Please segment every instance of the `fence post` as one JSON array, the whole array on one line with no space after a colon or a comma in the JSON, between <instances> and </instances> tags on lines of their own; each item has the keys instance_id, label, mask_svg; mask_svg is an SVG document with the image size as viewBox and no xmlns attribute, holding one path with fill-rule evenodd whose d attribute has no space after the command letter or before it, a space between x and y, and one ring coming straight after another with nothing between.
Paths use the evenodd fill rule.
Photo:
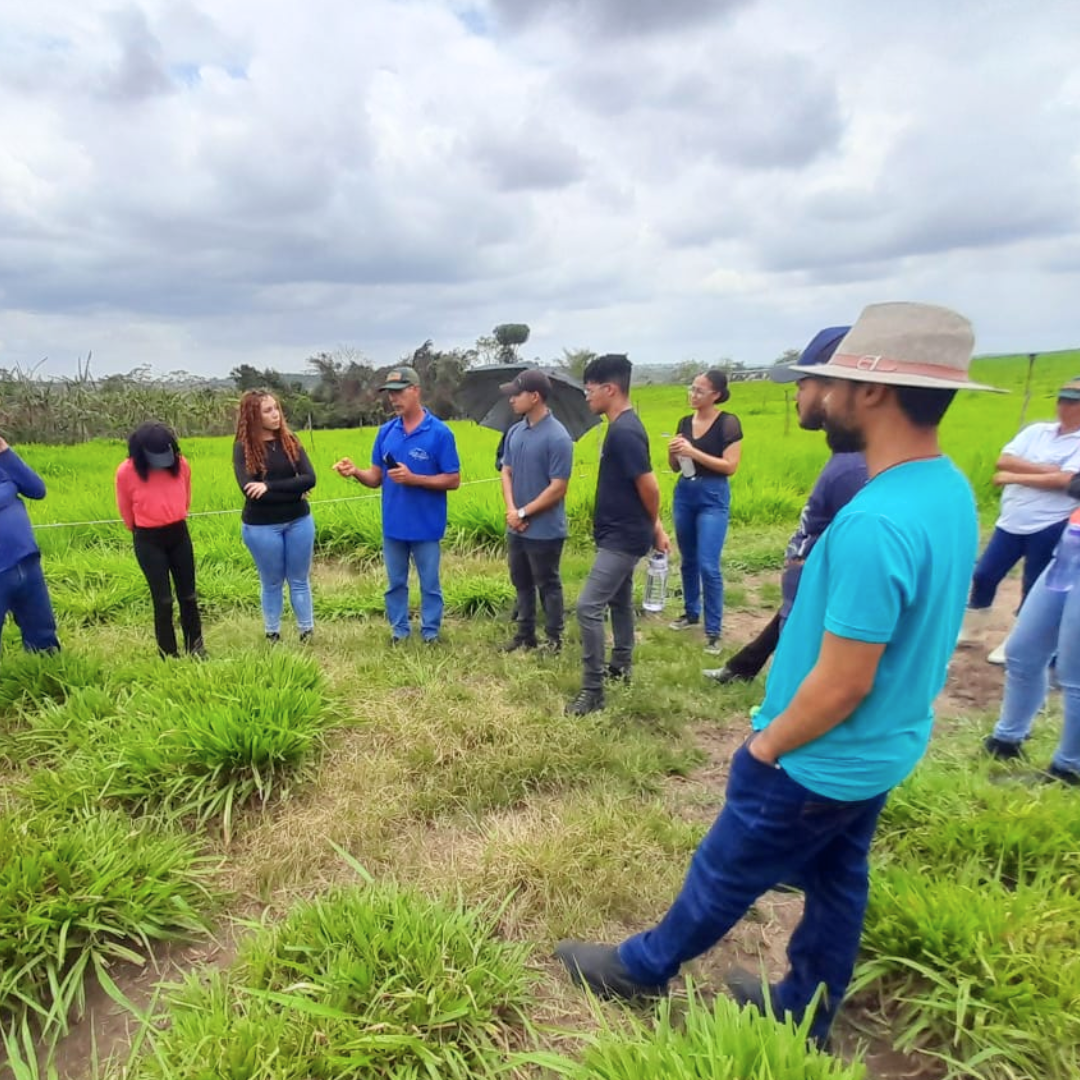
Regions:
<instances>
[{"instance_id":1,"label":"fence post","mask_svg":"<svg viewBox=\"0 0 1080 1080\"><path fill-rule=\"evenodd\" d=\"M1024 397L1019 420L1018 430L1022 429L1024 425L1027 411L1031 396L1031 386L1033 375L1033 371L1037 355L1036 353L1030 353L1029 358Z\"/></svg>"}]
</instances>

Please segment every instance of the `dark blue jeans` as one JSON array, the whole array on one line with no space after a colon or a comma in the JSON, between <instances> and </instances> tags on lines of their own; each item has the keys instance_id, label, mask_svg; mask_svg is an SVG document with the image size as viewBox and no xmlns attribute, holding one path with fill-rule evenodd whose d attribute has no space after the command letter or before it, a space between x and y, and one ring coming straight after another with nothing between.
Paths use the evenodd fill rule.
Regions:
<instances>
[{"instance_id":1,"label":"dark blue jeans","mask_svg":"<svg viewBox=\"0 0 1080 1080\"><path fill-rule=\"evenodd\" d=\"M719 635L721 631L723 600L723 579L721 569L721 556L729 520L730 489L727 478L680 479L676 486L673 507L673 516L680 555L685 614L696 621L702 615L702 597L704 601L704 630L707 635Z\"/></svg>"},{"instance_id":2,"label":"dark blue jeans","mask_svg":"<svg viewBox=\"0 0 1080 1080\"><path fill-rule=\"evenodd\" d=\"M21 631L24 649L28 651L52 651L60 648L51 601L41 567L40 554L34 554L24 558L13 567L0 573L0 633L9 611Z\"/></svg>"},{"instance_id":3,"label":"dark blue jeans","mask_svg":"<svg viewBox=\"0 0 1080 1080\"><path fill-rule=\"evenodd\" d=\"M1025 599L1032 586L1050 562L1055 548L1067 523L1067 519L1034 533L1025 535L1009 533L999 528L995 529L974 570L968 606L975 609L989 608L992 604L999 584L1020 559L1024 559L1021 602Z\"/></svg>"},{"instance_id":4,"label":"dark blue jeans","mask_svg":"<svg viewBox=\"0 0 1080 1080\"><path fill-rule=\"evenodd\" d=\"M680 964L706 952L732 928L761 894L781 883L796 885L805 892L804 914L788 945L789 972L774 991L776 1009L801 1019L820 983L826 992L812 1023L811 1036L823 1042L842 1001L857 958L868 894L868 850L887 792L860 802L841 802L817 795L792 780L783 769L759 763L744 745L734 754L722 812L694 854L682 890L662 921L653 929L626 940L618 953L634 979L650 985L661 985L677 974Z\"/></svg>"}]
</instances>

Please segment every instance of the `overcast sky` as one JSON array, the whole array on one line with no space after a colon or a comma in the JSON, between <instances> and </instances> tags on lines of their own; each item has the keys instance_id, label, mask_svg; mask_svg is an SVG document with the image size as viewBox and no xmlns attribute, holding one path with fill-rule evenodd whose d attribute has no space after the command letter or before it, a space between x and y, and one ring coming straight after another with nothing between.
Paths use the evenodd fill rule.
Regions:
<instances>
[{"instance_id":1,"label":"overcast sky","mask_svg":"<svg viewBox=\"0 0 1080 1080\"><path fill-rule=\"evenodd\" d=\"M866 302L917 298L954 307L974 321L980 353L1080 347L1080 3L1070 0L574 0L119 0L5 0L0 18L0 367L44 365L45 374L66 374L91 351L98 375L142 366L220 376L240 362L298 372L309 354L348 346L385 365L431 337L439 347L467 346L499 322L527 322L533 331L525 353L551 360L568 347L627 352L641 364L722 358L766 364L822 326L851 321Z\"/></svg>"}]
</instances>

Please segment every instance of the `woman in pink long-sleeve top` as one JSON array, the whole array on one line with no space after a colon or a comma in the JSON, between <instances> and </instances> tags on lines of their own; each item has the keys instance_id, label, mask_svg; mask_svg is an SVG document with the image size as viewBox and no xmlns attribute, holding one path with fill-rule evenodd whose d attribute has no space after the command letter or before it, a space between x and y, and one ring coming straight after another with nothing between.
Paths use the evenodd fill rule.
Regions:
<instances>
[{"instance_id":1,"label":"woman in pink long-sleeve top","mask_svg":"<svg viewBox=\"0 0 1080 1080\"><path fill-rule=\"evenodd\" d=\"M116 473L116 493L119 512L133 536L135 554L149 586L153 602L155 634L161 656L179 655L173 619L173 586L176 592L185 653L205 657L196 587L194 555L186 520L191 502L191 472L172 431L163 424L150 422L138 427L128 439L128 455Z\"/></svg>"}]
</instances>

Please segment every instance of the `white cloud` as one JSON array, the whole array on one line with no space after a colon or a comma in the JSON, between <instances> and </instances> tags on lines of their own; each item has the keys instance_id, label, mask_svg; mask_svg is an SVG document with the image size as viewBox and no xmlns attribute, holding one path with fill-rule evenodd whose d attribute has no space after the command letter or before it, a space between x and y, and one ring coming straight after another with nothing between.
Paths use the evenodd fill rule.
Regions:
<instances>
[{"instance_id":1,"label":"white cloud","mask_svg":"<svg viewBox=\"0 0 1080 1080\"><path fill-rule=\"evenodd\" d=\"M430 337L442 346L465 345L500 321L526 321L534 328L530 349L549 358L572 346L625 350L645 362L726 356L762 362L877 299L918 298L952 304L975 321L980 347L992 351L1076 345L1074 308L1080 265L1077 207L1080 92L1071 47L1080 31L1080 7L1058 0L1031 7L1007 0L915 1L896 9L841 0L811 7L792 0L588 0L325 0L268 7L253 0L145 0L119 8L102 0L45 0L0 12L0 368L50 357L49 370L61 374L92 349L99 372L139 365L222 374L239 361L297 369L308 354L347 343L386 363Z\"/></svg>"}]
</instances>

